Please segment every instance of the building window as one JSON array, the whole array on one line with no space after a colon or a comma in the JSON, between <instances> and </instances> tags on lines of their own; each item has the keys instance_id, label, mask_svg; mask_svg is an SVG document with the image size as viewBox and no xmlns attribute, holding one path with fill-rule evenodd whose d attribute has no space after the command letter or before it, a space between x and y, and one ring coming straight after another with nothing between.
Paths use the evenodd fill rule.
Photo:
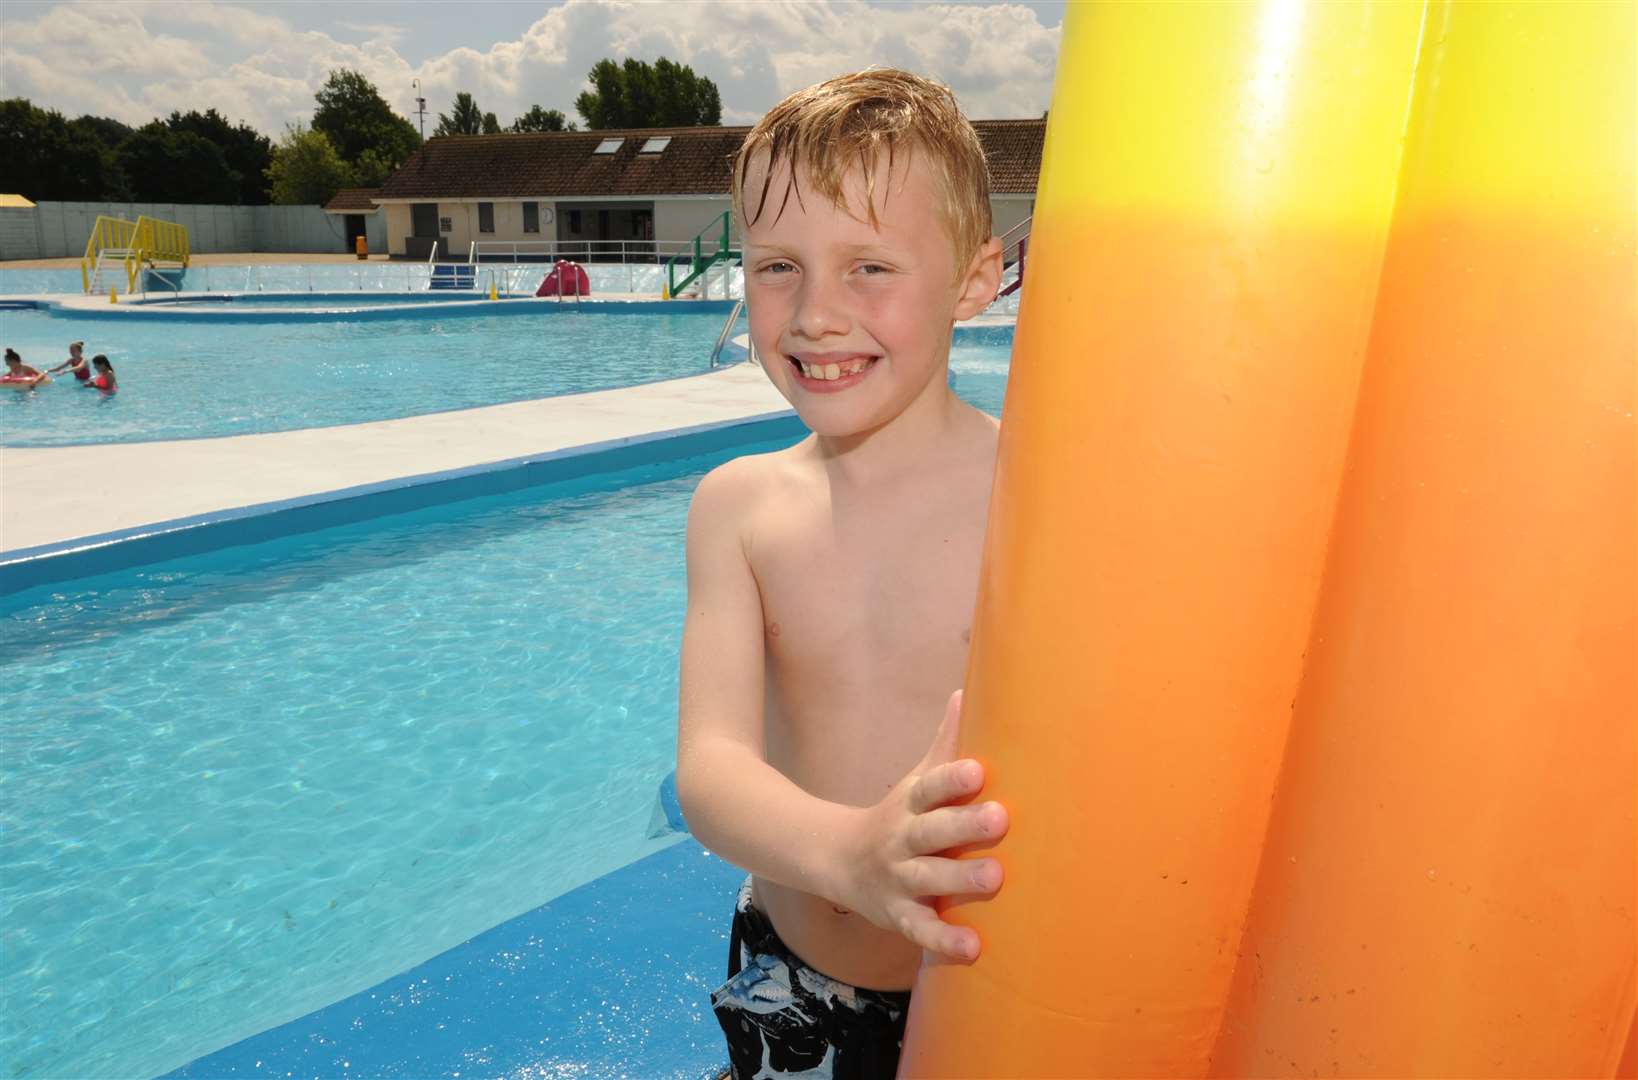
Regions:
<instances>
[{"instance_id":1,"label":"building window","mask_svg":"<svg viewBox=\"0 0 1638 1080\"><path fill-rule=\"evenodd\" d=\"M582 232L582 214L580 210L568 210L568 231L573 234L578 235Z\"/></svg>"},{"instance_id":2,"label":"building window","mask_svg":"<svg viewBox=\"0 0 1638 1080\"><path fill-rule=\"evenodd\" d=\"M537 202L523 202L522 207L522 227L524 233L540 233L539 205Z\"/></svg>"},{"instance_id":3,"label":"building window","mask_svg":"<svg viewBox=\"0 0 1638 1080\"><path fill-rule=\"evenodd\" d=\"M654 137L647 139L639 151L641 154L658 153L664 151L671 141L671 136L663 136L661 137Z\"/></svg>"},{"instance_id":4,"label":"building window","mask_svg":"<svg viewBox=\"0 0 1638 1080\"><path fill-rule=\"evenodd\" d=\"M619 150L625 140L622 138L603 139L594 151L595 154L612 154Z\"/></svg>"},{"instance_id":5,"label":"building window","mask_svg":"<svg viewBox=\"0 0 1638 1080\"><path fill-rule=\"evenodd\" d=\"M490 202L479 202L478 206L479 228L480 233L495 233L494 216L494 204Z\"/></svg>"}]
</instances>

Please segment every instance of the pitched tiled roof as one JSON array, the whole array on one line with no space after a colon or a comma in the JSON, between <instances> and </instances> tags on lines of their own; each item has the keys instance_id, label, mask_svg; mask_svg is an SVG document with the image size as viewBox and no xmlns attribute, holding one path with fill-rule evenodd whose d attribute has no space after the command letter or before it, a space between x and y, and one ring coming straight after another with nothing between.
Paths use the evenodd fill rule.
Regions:
<instances>
[{"instance_id":1,"label":"pitched tiled roof","mask_svg":"<svg viewBox=\"0 0 1638 1080\"><path fill-rule=\"evenodd\" d=\"M373 199L381 189L373 187L341 188L323 208L328 213L367 213L376 210L377 206Z\"/></svg>"},{"instance_id":2,"label":"pitched tiled roof","mask_svg":"<svg viewBox=\"0 0 1638 1080\"><path fill-rule=\"evenodd\" d=\"M730 161L749 131L749 127L691 127L680 128L436 137L430 139L390 177L376 195L381 200L564 198L599 196L726 195L730 188ZM976 126L990 163L994 193L1034 193L1040 160L1045 120L976 121ZM660 153L640 153L647 139L670 135L670 143ZM616 153L595 154L598 144L616 138L624 140Z\"/></svg>"},{"instance_id":3,"label":"pitched tiled roof","mask_svg":"<svg viewBox=\"0 0 1638 1080\"><path fill-rule=\"evenodd\" d=\"M978 133L990 168L992 194L1020 193L1033 194L1036 190L1041 161L1046 122L1044 118L1035 119L975 121L974 125Z\"/></svg>"}]
</instances>

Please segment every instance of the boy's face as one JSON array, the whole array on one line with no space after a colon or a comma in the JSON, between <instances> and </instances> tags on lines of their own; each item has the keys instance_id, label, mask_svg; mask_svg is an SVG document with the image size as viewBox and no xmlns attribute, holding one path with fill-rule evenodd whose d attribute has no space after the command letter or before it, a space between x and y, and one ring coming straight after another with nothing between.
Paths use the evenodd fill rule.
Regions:
<instances>
[{"instance_id":1,"label":"boy's face","mask_svg":"<svg viewBox=\"0 0 1638 1080\"><path fill-rule=\"evenodd\" d=\"M761 218L743 227L745 280L752 340L773 382L816 434L837 437L866 433L888 423L924 396L944 393L952 322L977 314L993 299L1000 268L993 240L958 274L953 243L939 206L940 195L918 149L885 176L885 156L877 167L876 228L868 222L862 176L854 171L843 186L850 211L832 205L802 178L780 212L789 173L785 164L776 168ZM743 195L749 211L761 200L766 156L749 170Z\"/></svg>"}]
</instances>

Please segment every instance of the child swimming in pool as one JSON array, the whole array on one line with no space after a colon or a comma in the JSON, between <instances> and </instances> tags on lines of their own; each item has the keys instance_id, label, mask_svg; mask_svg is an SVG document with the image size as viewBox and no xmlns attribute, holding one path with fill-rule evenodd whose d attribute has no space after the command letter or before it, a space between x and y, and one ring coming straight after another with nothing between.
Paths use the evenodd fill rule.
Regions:
<instances>
[{"instance_id":1,"label":"child swimming in pool","mask_svg":"<svg viewBox=\"0 0 1638 1080\"><path fill-rule=\"evenodd\" d=\"M953 860L939 854L962 845L993 845L1008 828L1000 805L971 801L984 785L978 762L951 760L989 498L999 425L955 396L946 379L953 323L979 314L996 295L1002 262L992 235L986 161L977 137L947 88L901 71L872 70L819 83L782 101L750 132L734 165L733 201L742 229L751 338L770 378L813 432L790 450L732 460L702 480L688 515L688 595L681 665L677 789L694 836L750 874L732 920L728 982L712 996L736 1076L891 1077L896 1067L911 987L924 949L969 963L979 955L976 933L941 921L934 897L990 897L1002 883L994 859Z\"/></svg>"},{"instance_id":2,"label":"child swimming in pool","mask_svg":"<svg viewBox=\"0 0 1638 1080\"><path fill-rule=\"evenodd\" d=\"M84 341L76 341L69 344L69 356L64 362L48 370L47 374L54 374L66 370L71 371L75 378L82 384L88 383L91 379L91 367L83 355Z\"/></svg>"},{"instance_id":3,"label":"child swimming in pool","mask_svg":"<svg viewBox=\"0 0 1638 1080\"><path fill-rule=\"evenodd\" d=\"M4 352L4 358L7 368L6 374L0 378L6 383L27 388L50 382L49 376L30 365L24 363L19 353L8 346Z\"/></svg>"},{"instance_id":4,"label":"child swimming in pool","mask_svg":"<svg viewBox=\"0 0 1638 1080\"><path fill-rule=\"evenodd\" d=\"M92 359L91 363L97 374L94 378L82 384L97 389L107 395L111 395L117 391L117 384L114 370L108 358L102 354L97 354Z\"/></svg>"}]
</instances>

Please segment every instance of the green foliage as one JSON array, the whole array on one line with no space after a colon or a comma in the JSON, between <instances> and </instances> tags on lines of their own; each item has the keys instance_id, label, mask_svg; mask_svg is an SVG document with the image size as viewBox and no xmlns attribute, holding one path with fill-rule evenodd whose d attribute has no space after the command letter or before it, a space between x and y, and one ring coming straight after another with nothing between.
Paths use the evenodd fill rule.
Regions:
<instances>
[{"instance_id":1,"label":"green foliage","mask_svg":"<svg viewBox=\"0 0 1638 1080\"><path fill-rule=\"evenodd\" d=\"M630 57L622 65L609 58L598 61L587 75L593 88L580 94L574 104L589 129L640 128L720 125L721 103L719 90L710 79L695 74L690 66L677 64L661 56L653 65Z\"/></svg>"},{"instance_id":2,"label":"green foliage","mask_svg":"<svg viewBox=\"0 0 1638 1080\"><path fill-rule=\"evenodd\" d=\"M485 118L471 94L463 91L457 93L450 115L439 114L439 121L434 133L435 136L457 135L474 135L483 133Z\"/></svg>"},{"instance_id":3,"label":"green foliage","mask_svg":"<svg viewBox=\"0 0 1638 1080\"><path fill-rule=\"evenodd\" d=\"M352 168L360 184L378 185L412 154L421 142L414 125L394 111L365 76L349 69L331 70L325 83L315 95L318 106L314 114L311 128L327 137L341 159Z\"/></svg>"},{"instance_id":4,"label":"green foliage","mask_svg":"<svg viewBox=\"0 0 1638 1080\"><path fill-rule=\"evenodd\" d=\"M141 202L209 203L233 204L238 202L243 178L228 162L222 147L203 136L190 131L173 128L164 122L155 120L139 128L116 151L120 167L127 179L132 197Z\"/></svg>"},{"instance_id":5,"label":"green foliage","mask_svg":"<svg viewBox=\"0 0 1638 1080\"><path fill-rule=\"evenodd\" d=\"M240 179L233 197L214 201L246 205L265 205L270 199L265 174L272 157L272 141L245 124L233 125L211 107L204 112L172 113L165 123L171 131L194 134L220 147L227 165ZM172 199L163 201L184 201Z\"/></svg>"},{"instance_id":6,"label":"green foliage","mask_svg":"<svg viewBox=\"0 0 1638 1080\"><path fill-rule=\"evenodd\" d=\"M510 130L519 133L576 131L578 126L573 123L566 123L566 117L561 111L554 109L548 110L537 104L527 112L515 119Z\"/></svg>"},{"instance_id":7,"label":"green foliage","mask_svg":"<svg viewBox=\"0 0 1638 1080\"><path fill-rule=\"evenodd\" d=\"M4 189L34 200L94 200L114 197L106 193L123 190L123 181L110 148L103 140L98 122L68 121L60 112L39 109L22 97L0 101L0 157L5 163Z\"/></svg>"},{"instance_id":8,"label":"green foliage","mask_svg":"<svg viewBox=\"0 0 1638 1080\"><path fill-rule=\"evenodd\" d=\"M494 112L489 112L484 114L483 118L482 129L483 134L499 134L503 131Z\"/></svg>"},{"instance_id":9,"label":"green foliage","mask_svg":"<svg viewBox=\"0 0 1638 1080\"><path fill-rule=\"evenodd\" d=\"M351 168L337 153L327 135L297 123L289 126L274 151L272 161L267 171L274 203L284 205L327 203L341 187L351 186L354 178Z\"/></svg>"},{"instance_id":10,"label":"green foliage","mask_svg":"<svg viewBox=\"0 0 1638 1080\"><path fill-rule=\"evenodd\" d=\"M110 118L86 115L68 121L57 111L40 109L23 98L0 101L0 142L7 168L7 186L34 200L103 201L143 201L185 203L259 204L269 201L264 175L271 158L271 141L244 124L232 125L215 110L178 112L135 129Z\"/></svg>"}]
</instances>

